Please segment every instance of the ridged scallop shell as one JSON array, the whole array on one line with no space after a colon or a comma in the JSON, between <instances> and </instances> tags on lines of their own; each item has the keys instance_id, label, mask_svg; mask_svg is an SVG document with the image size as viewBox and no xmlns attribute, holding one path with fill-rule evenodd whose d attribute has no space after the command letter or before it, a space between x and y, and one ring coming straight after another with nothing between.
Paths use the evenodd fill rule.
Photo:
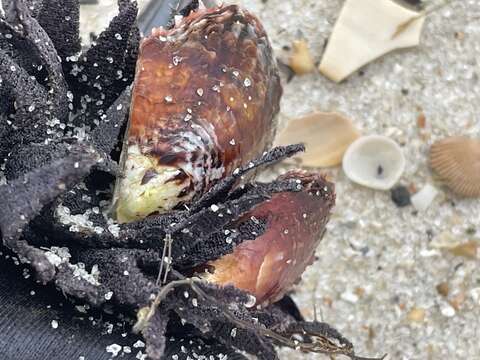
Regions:
<instances>
[{"instance_id":1,"label":"ridged scallop shell","mask_svg":"<svg viewBox=\"0 0 480 360\"><path fill-rule=\"evenodd\" d=\"M371 135L362 137L353 142L347 150L343 158L343 170L349 179L359 184L373 189L386 190L392 188L402 175L405 167L405 159L402 151L398 144L388 137L376 135Z\"/></svg>"},{"instance_id":2,"label":"ridged scallop shell","mask_svg":"<svg viewBox=\"0 0 480 360\"><path fill-rule=\"evenodd\" d=\"M307 151L298 155L303 165L311 167L329 167L341 164L343 155L350 144L360 136L359 132L348 118L340 114L332 112L316 112L291 121L275 140L275 145L286 145L294 143L304 143Z\"/></svg>"},{"instance_id":3,"label":"ridged scallop shell","mask_svg":"<svg viewBox=\"0 0 480 360\"><path fill-rule=\"evenodd\" d=\"M457 194L467 197L480 197L480 140L459 136L451 137L438 141L431 146L430 153L430 164L433 169L450 189Z\"/></svg>"}]
</instances>

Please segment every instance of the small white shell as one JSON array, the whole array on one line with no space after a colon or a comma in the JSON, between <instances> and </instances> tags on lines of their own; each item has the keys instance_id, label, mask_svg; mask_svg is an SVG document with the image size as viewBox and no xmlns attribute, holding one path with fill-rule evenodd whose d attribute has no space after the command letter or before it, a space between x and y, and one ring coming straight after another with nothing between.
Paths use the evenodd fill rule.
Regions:
<instances>
[{"instance_id":1,"label":"small white shell","mask_svg":"<svg viewBox=\"0 0 480 360\"><path fill-rule=\"evenodd\" d=\"M415 209L421 212L425 211L430 205L433 201L439 192L435 187L427 183L421 190L414 194L411 198L411 203Z\"/></svg>"},{"instance_id":2,"label":"small white shell","mask_svg":"<svg viewBox=\"0 0 480 360\"><path fill-rule=\"evenodd\" d=\"M373 135L361 137L351 144L345 153L343 159L343 169L348 178L354 182L373 189L386 190L392 188L401 176L405 167L405 159L402 151L398 144L386 136Z\"/></svg>"},{"instance_id":3,"label":"small white shell","mask_svg":"<svg viewBox=\"0 0 480 360\"><path fill-rule=\"evenodd\" d=\"M340 82L361 67L392 50L415 46L419 44L421 32L425 18L422 13L416 12L408 9L391 0L347 0L344 4L331 36L319 67L320 72L333 81Z\"/></svg>"}]
</instances>

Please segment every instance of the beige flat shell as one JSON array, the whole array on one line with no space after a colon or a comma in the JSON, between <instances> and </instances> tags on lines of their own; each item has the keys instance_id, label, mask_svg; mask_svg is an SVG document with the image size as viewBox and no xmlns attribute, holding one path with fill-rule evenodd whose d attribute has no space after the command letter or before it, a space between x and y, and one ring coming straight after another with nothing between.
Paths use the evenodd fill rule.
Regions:
<instances>
[{"instance_id":1,"label":"beige flat shell","mask_svg":"<svg viewBox=\"0 0 480 360\"><path fill-rule=\"evenodd\" d=\"M467 197L480 197L480 140L463 137L451 137L438 141L431 146L430 153L430 164L432 168L452 191L459 195Z\"/></svg>"},{"instance_id":2,"label":"beige flat shell","mask_svg":"<svg viewBox=\"0 0 480 360\"><path fill-rule=\"evenodd\" d=\"M310 167L328 167L340 165L344 154L349 145L359 137L359 133L350 120L344 116L340 114L332 112L317 112L306 116L296 119L290 121L287 126L275 139L275 146L297 143L304 143L306 147L306 152L298 155L301 160L303 165Z\"/></svg>"},{"instance_id":3,"label":"beige flat shell","mask_svg":"<svg viewBox=\"0 0 480 360\"><path fill-rule=\"evenodd\" d=\"M421 32L425 18L421 13L410 10L390 0L346 0L333 30L319 68L320 72L333 81L340 82L361 67L387 53L396 49L411 47L419 44Z\"/></svg>"}]
</instances>

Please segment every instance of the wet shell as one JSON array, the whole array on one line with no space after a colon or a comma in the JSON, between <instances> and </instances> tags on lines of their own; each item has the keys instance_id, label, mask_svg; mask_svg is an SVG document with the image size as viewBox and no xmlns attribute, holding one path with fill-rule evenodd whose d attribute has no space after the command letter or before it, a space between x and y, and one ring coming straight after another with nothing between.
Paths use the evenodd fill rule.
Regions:
<instances>
[{"instance_id":1,"label":"wet shell","mask_svg":"<svg viewBox=\"0 0 480 360\"><path fill-rule=\"evenodd\" d=\"M272 303L280 299L301 276L307 266L313 262L316 248L324 233L326 224L330 217L330 212L335 202L334 186L318 174L302 172L289 172L283 178L297 179L304 189L300 191L274 194L270 200L262 203L245 216L267 221L267 229L264 234L255 239L243 242L235 248L234 252L210 263L214 269L213 273L207 276L207 280L221 285L233 285L254 295L258 304Z\"/></svg>"},{"instance_id":2,"label":"wet shell","mask_svg":"<svg viewBox=\"0 0 480 360\"><path fill-rule=\"evenodd\" d=\"M343 170L349 179L361 185L375 189L384 190L388 190L394 186L401 176L405 167L405 159L402 151L398 144L386 136L372 135L362 137L353 142L347 150L343 158Z\"/></svg>"},{"instance_id":3,"label":"wet shell","mask_svg":"<svg viewBox=\"0 0 480 360\"><path fill-rule=\"evenodd\" d=\"M467 197L480 197L480 140L463 137L451 137L438 141L431 146L430 153L430 164L432 168L452 191L460 195Z\"/></svg>"},{"instance_id":4,"label":"wet shell","mask_svg":"<svg viewBox=\"0 0 480 360\"><path fill-rule=\"evenodd\" d=\"M289 122L287 126L279 135L275 141L275 145L286 145L294 143L304 143L307 151L298 155L303 165L311 167L327 167L339 165L348 146L359 137L359 133L350 120L344 116L340 114L332 112L317 112Z\"/></svg>"},{"instance_id":5,"label":"wet shell","mask_svg":"<svg viewBox=\"0 0 480 360\"><path fill-rule=\"evenodd\" d=\"M179 204L188 203L206 191L217 181L262 153L272 143L275 127L274 118L279 110L279 102L282 90L276 65L268 39L262 26L252 14L233 5L199 10L180 21L171 30L157 29L141 43L132 97L130 121L122 156L125 174L117 183L115 197L116 217L122 223L145 217L151 213L168 211Z\"/></svg>"}]
</instances>

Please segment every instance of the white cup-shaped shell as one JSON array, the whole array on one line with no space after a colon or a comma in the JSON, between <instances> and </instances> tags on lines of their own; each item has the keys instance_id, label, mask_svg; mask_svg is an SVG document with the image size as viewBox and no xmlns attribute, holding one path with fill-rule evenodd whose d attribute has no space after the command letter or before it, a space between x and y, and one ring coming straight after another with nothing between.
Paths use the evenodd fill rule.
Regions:
<instances>
[{"instance_id":1,"label":"white cup-shaped shell","mask_svg":"<svg viewBox=\"0 0 480 360\"><path fill-rule=\"evenodd\" d=\"M362 136L351 144L345 153L343 159L343 169L348 178L354 182L373 189L386 190L392 188L402 175L405 167L405 159L402 151L398 144L388 137L378 135Z\"/></svg>"}]
</instances>

